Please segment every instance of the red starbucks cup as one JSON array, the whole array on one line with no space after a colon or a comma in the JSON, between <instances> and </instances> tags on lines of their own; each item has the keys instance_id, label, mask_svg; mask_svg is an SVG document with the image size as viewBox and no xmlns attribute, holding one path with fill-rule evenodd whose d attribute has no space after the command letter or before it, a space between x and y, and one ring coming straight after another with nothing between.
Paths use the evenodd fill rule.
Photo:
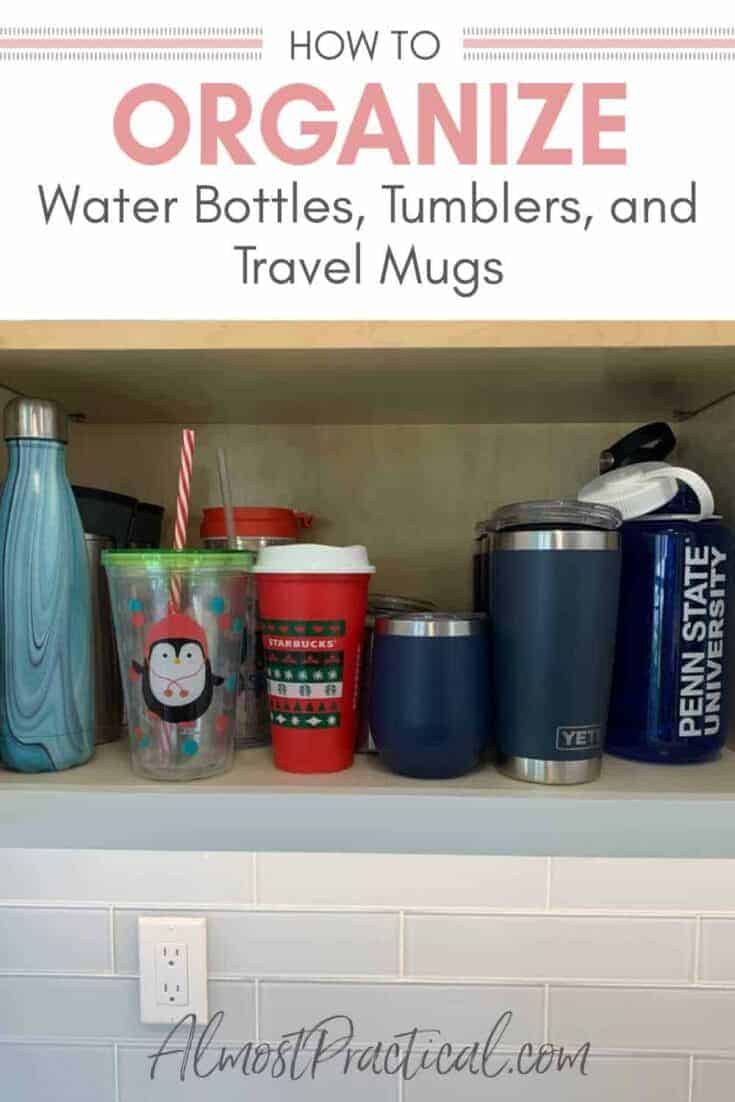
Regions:
<instances>
[{"instance_id":1,"label":"red starbucks cup","mask_svg":"<svg viewBox=\"0 0 735 1102\"><path fill-rule=\"evenodd\" d=\"M271 728L275 765L282 770L299 773L337 772L352 765L356 735L359 658L363 638L369 580L374 570L362 545L342 548L312 544L274 545L261 550L256 568L262 637L268 686Z\"/></svg>"}]
</instances>

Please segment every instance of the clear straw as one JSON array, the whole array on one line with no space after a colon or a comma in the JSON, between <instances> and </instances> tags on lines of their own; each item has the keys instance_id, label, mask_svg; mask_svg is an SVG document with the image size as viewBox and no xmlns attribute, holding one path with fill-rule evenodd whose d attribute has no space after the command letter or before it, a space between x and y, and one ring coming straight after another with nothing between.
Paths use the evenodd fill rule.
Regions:
<instances>
[{"instance_id":1,"label":"clear straw","mask_svg":"<svg viewBox=\"0 0 735 1102\"><path fill-rule=\"evenodd\" d=\"M228 465L225 451L221 447L217 449L217 459L220 488L224 513L228 547L232 549L237 549L237 542Z\"/></svg>"}]
</instances>

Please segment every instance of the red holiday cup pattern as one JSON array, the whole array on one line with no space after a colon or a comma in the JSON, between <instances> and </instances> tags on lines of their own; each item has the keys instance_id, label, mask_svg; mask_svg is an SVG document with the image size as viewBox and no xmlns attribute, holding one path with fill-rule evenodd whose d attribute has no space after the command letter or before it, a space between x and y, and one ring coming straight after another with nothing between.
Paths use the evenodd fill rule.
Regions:
<instances>
[{"instance_id":1,"label":"red holiday cup pattern","mask_svg":"<svg viewBox=\"0 0 735 1102\"><path fill-rule=\"evenodd\" d=\"M344 652L346 625L344 620L269 620L262 623L271 723L280 728L315 730L337 728L341 725L344 681Z\"/></svg>"}]
</instances>

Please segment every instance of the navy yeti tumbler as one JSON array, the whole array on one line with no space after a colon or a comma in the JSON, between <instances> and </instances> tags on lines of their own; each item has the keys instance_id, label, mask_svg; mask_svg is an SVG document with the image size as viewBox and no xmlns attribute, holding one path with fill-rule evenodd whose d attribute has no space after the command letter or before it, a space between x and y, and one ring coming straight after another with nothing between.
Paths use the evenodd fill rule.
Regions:
<instances>
[{"instance_id":1,"label":"navy yeti tumbler","mask_svg":"<svg viewBox=\"0 0 735 1102\"><path fill-rule=\"evenodd\" d=\"M382 761L394 772L420 778L446 778L461 775L476 767L490 736L490 661L487 617L468 613L411 613L376 619L372 668L371 723L374 739Z\"/></svg>"},{"instance_id":2,"label":"navy yeti tumbler","mask_svg":"<svg viewBox=\"0 0 735 1102\"><path fill-rule=\"evenodd\" d=\"M494 727L499 751L498 768L517 779L552 784L577 783L594 779L600 773L612 674L620 571L619 528L622 518L617 510L603 505L551 501L521 503L498 510L493 519L495 534L491 554Z\"/></svg>"}]
</instances>

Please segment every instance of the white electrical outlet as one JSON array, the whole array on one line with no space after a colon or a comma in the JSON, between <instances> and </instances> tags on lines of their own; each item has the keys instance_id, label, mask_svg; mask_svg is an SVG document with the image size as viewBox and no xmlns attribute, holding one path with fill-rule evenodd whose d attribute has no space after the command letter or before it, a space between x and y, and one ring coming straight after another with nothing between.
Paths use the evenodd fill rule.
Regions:
<instances>
[{"instance_id":1,"label":"white electrical outlet","mask_svg":"<svg viewBox=\"0 0 735 1102\"><path fill-rule=\"evenodd\" d=\"M151 1024L173 1024L189 1013L195 1014L199 1024L205 1024L208 1019L206 918L154 917L140 917L138 922L141 1022Z\"/></svg>"},{"instance_id":2,"label":"white electrical outlet","mask_svg":"<svg viewBox=\"0 0 735 1102\"><path fill-rule=\"evenodd\" d=\"M155 953L156 985L156 997L158 1005L163 1006L171 1005L184 1006L188 1005L188 948L185 942L171 942L166 941L156 944Z\"/></svg>"}]
</instances>

